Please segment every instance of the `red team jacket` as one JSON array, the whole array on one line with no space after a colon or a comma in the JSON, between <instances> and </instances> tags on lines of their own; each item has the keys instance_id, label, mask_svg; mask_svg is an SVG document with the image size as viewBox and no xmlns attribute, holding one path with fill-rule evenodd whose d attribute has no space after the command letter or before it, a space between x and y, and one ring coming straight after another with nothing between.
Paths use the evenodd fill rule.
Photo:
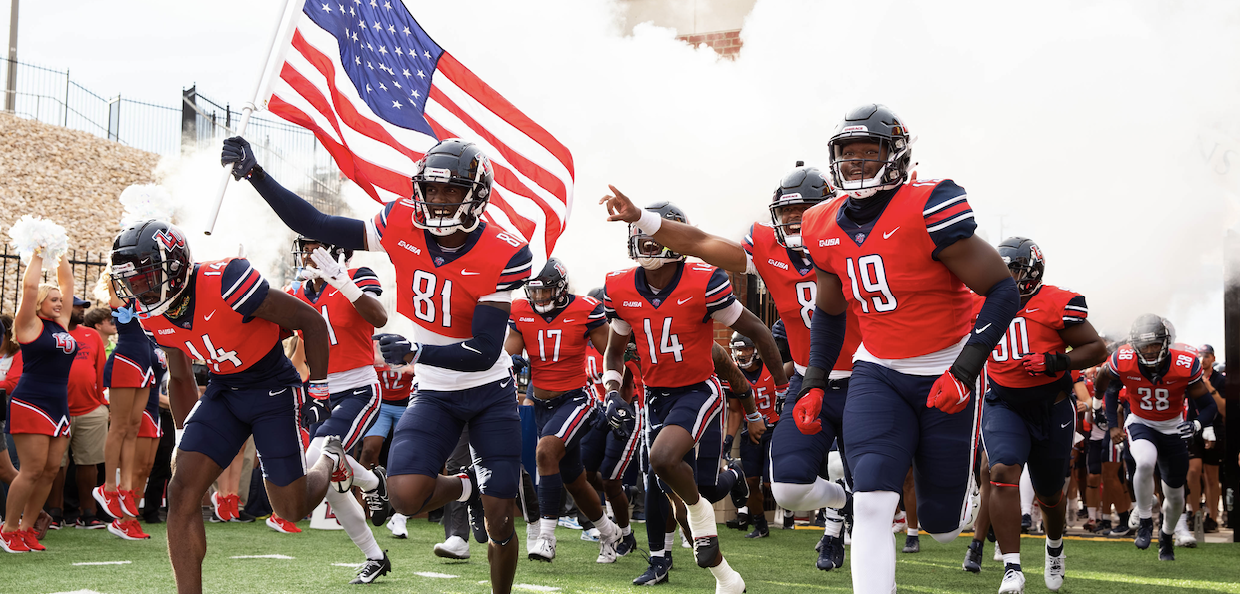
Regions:
<instances>
[{"instance_id":1,"label":"red team jacket","mask_svg":"<svg viewBox=\"0 0 1240 594\"><path fill-rule=\"evenodd\" d=\"M773 227L765 223L755 223L745 237L742 246L752 259L754 269L765 284L773 299L788 336L788 343L794 363L803 369L809 365L810 340L810 324L816 297L816 274L812 265L802 273L796 264L799 258L794 258L789 250L779 245ZM854 353L861 340L857 318L850 308L844 344L833 370L838 371L851 371Z\"/></svg>"},{"instance_id":2,"label":"red team jacket","mask_svg":"<svg viewBox=\"0 0 1240 594\"><path fill-rule=\"evenodd\" d=\"M905 359L934 353L959 343L971 329L972 295L959 278L936 259L939 250L972 235L976 226L963 189L949 180L925 180L908 183L898 189L877 219L858 228L842 213L847 201L839 199L814 206L805 212L801 230L815 266L840 278L845 296L859 323L861 339L867 352L880 359Z\"/></svg>"},{"instance_id":3,"label":"red team jacket","mask_svg":"<svg viewBox=\"0 0 1240 594\"><path fill-rule=\"evenodd\" d=\"M530 274L532 256L525 242L504 232L500 227L483 222L470 236L466 244L451 254L442 252L437 245L429 249L425 231L414 227L412 220L414 204L410 198L389 203L375 217L373 224L383 247L396 268L397 310L422 328L440 335L461 340L472 338L471 326L474 310L481 297L518 288Z\"/></svg>"},{"instance_id":4,"label":"red team jacket","mask_svg":"<svg viewBox=\"0 0 1240 594\"><path fill-rule=\"evenodd\" d=\"M375 328L365 320L348 299L328 284L324 284L324 293L312 296L307 294L307 283L295 282L286 291L314 308L325 318L329 332L329 364L328 373L336 373L374 365L374 356L372 337ZM368 268L349 269L349 275L362 291L376 297L382 295L382 288L376 274Z\"/></svg>"},{"instance_id":5,"label":"red team jacket","mask_svg":"<svg viewBox=\"0 0 1240 594\"><path fill-rule=\"evenodd\" d=\"M685 387L705 381L714 374L712 350L714 324L710 314L729 307L735 300L728 277L722 270L702 263L684 263L669 285L656 295L649 290L643 269L639 267L610 273L606 276L604 306L608 317L623 320L632 327L641 359L642 378L646 386L662 388Z\"/></svg>"},{"instance_id":6,"label":"red team jacket","mask_svg":"<svg viewBox=\"0 0 1240 594\"><path fill-rule=\"evenodd\" d=\"M1007 332L995 347L987 364L988 379L1005 388L1022 388L1046 385L1059 380L1065 373L1031 375L1024 369L1022 360L1024 356L1035 353L1065 353L1068 346L1059 335L1059 330L1087 321L1088 311L1084 297L1074 292L1050 285L1043 284L1013 319ZM975 305L980 309L982 299Z\"/></svg>"},{"instance_id":7,"label":"red team jacket","mask_svg":"<svg viewBox=\"0 0 1240 594\"><path fill-rule=\"evenodd\" d=\"M589 332L607 322L601 302L588 296L573 296L568 304L552 317L536 313L527 299L518 299L512 303L509 324L511 328L522 335L531 367L531 383L538 388L551 391L567 391L582 388L587 384L587 376L583 373L586 363L586 348L589 344Z\"/></svg>"},{"instance_id":8,"label":"red team jacket","mask_svg":"<svg viewBox=\"0 0 1240 594\"><path fill-rule=\"evenodd\" d=\"M1107 366L1113 376L1111 381L1122 381L1127 394L1121 396L1129 402L1131 413L1149 421L1168 421L1183 416L1188 386L1203 379L1203 370L1199 359L1188 351L1172 348L1168 355L1171 363L1166 375L1153 382L1141 372L1135 351L1130 345L1123 345L1109 358Z\"/></svg>"},{"instance_id":9,"label":"red team jacket","mask_svg":"<svg viewBox=\"0 0 1240 594\"><path fill-rule=\"evenodd\" d=\"M142 319L141 324L162 346L180 349L194 359L204 360L215 375L228 375L245 371L269 353L282 339L282 330L276 323L251 316L267 295L268 283L244 258L213 261L195 264L193 284L193 315L188 328L174 324L164 315ZM226 268L230 283L223 283Z\"/></svg>"}]
</instances>

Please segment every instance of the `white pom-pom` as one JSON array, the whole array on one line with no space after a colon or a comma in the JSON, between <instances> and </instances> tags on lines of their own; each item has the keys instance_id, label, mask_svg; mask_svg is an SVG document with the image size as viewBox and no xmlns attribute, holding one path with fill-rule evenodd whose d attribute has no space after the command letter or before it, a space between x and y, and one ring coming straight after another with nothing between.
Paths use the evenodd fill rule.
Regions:
<instances>
[{"instance_id":1,"label":"white pom-pom","mask_svg":"<svg viewBox=\"0 0 1240 594\"><path fill-rule=\"evenodd\" d=\"M110 281L110 266L107 266L101 273L93 289L92 293L97 303L101 306L105 306L110 303L111 296L107 286Z\"/></svg>"},{"instance_id":2,"label":"white pom-pom","mask_svg":"<svg viewBox=\"0 0 1240 594\"><path fill-rule=\"evenodd\" d=\"M43 256L43 267L47 270L54 270L59 257L68 251L67 233L64 227L50 220L30 215L24 215L12 225L9 231L11 243L16 249L24 264L29 264L31 257L37 250Z\"/></svg>"},{"instance_id":3,"label":"white pom-pom","mask_svg":"<svg viewBox=\"0 0 1240 594\"><path fill-rule=\"evenodd\" d=\"M120 201L124 208L121 224L126 225L138 221L154 219L171 223L174 207L171 194L162 186L155 184L135 184L126 188L120 195Z\"/></svg>"}]
</instances>

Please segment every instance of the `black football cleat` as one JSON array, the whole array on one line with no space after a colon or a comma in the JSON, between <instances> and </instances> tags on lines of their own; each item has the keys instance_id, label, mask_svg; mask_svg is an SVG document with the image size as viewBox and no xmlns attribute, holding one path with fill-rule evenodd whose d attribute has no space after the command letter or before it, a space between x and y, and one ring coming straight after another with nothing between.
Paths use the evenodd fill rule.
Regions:
<instances>
[{"instance_id":1,"label":"black football cleat","mask_svg":"<svg viewBox=\"0 0 1240 594\"><path fill-rule=\"evenodd\" d=\"M982 557L983 542L974 540L970 542L966 555L962 565L963 569L972 573L980 573Z\"/></svg>"},{"instance_id":2,"label":"black football cleat","mask_svg":"<svg viewBox=\"0 0 1240 594\"><path fill-rule=\"evenodd\" d=\"M651 586L667 582L670 565L669 561L663 557L657 557L653 556L649 558L649 565L646 571L633 581L633 584L641 586Z\"/></svg>"},{"instance_id":3,"label":"black football cleat","mask_svg":"<svg viewBox=\"0 0 1240 594\"><path fill-rule=\"evenodd\" d=\"M348 583L353 584L366 584L373 583L377 578L390 572L392 566L385 550L382 560L372 560L368 559L359 570L356 577Z\"/></svg>"},{"instance_id":4,"label":"black football cleat","mask_svg":"<svg viewBox=\"0 0 1240 594\"><path fill-rule=\"evenodd\" d=\"M389 500L386 483L386 470L382 465L374 467L373 472L378 480L378 484L375 489L363 492L363 497L366 503L372 524L376 526L384 526L393 513Z\"/></svg>"},{"instance_id":5,"label":"black football cleat","mask_svg":"<svg viewBox=\"0 0 1240 594\"><path fill-rule=\"evenodd\" d=\"M1174 544L1174 539L1173 535L1163 533L1160 529L1159 540L1159 561L1175 561Z\"/></svg>"},{"instance_id":6,"label":"black football cleat","mask_svg":"<svg viewBox=\"0 0 1240 594\"><path fill-rule=\"evenodd\" d=\"M1138 525L1137 534L1134 543L1138 549L1145 550L1150 546L1153 534L1153 518L1141 518Z\"/></svg>"}]
</instances>

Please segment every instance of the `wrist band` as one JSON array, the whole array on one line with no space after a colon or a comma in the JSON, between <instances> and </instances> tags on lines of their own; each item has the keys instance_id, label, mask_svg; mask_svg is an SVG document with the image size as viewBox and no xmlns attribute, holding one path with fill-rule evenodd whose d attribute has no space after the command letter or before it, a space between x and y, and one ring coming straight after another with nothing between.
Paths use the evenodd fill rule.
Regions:
<instances>
[{"instance_id":1,"label":"wrist band","mask_svg":"<svg viewBox=\"0 0 1240 594\"><path fill-rule=\"evenodd\" d=\"M646 234L652 236L658 232L661 227L663 221L662 217L652 211L643 209L639 220L635 222L635 225Z\"/></svg>"},{"instance_id":2,"label":"wrist band","mask_svg":"<svg viewBox=\"0 0 1240 594\"><path fill-rule=\"evenodd\" d=\"M746 414L746 420L750 422L756 422L762 420L763 416L761 412L755 411L756 412Z\"/></svg>"},{"instance_id":3,"label":"wrist band","mask_svg":"<svg viewBox=\"0 0 1240 594\"><path fill-rule=\"evenodd\" d=\"M363 291L357 286L355 282L350 279L350 280L343 284L337 290L351 302L355 302L363 295Z\"/></svg>"},{"instance_id":4,"label":"wrist band","mask_svg":"<svg viewBox=\"0 0 1240 594\"><path fill-rule=\"evenodd\" d=\"M605 370L602 376L602 381L605 386L608 381L614 381L618 384L623 384L623 376L619 371L612 369L608 370Z\"/></svg>"}]
</instances>

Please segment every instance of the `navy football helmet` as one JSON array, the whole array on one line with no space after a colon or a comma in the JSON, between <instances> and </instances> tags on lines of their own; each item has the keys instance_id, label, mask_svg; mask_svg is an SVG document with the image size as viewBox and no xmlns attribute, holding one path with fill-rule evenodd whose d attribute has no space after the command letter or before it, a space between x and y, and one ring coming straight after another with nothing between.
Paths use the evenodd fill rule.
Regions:
<instances>
[{"instance_id":1,"label":"navy football helmet","mask_svg":"<svg viewBox=\"0 0 1240 594\"><path fill-rule=\"evenodd\" d=\"M145 318L163 314L190 283L193 264L186 238L182 231L170 223L154 220L144 220L129 224L116 236L110 255L112 281L120 297L136 299L139 317Z\"/></svg>"},{"instance_id":2,"label":"navy football helmet","mask_svg":"<svg viewBox=\"0 0 1240 594\"><path fill-rule=\"evenodd\" d=\"M651 270L658 269L668 262L684 261L685 256L668 249L652 237L646 234L634 224L630 223L628 245L629 257L637 262L644 268ZM665 219L684 223L688 223L687 217L679 207L668 201L660 201L647 206L645 210L655 212Z\"/></svg>"},{"instance_id":3,"label":"navy football helmet","mask_svg":"<svg viewBox=\"0 0 1240 594\"><path fill-rule=\"evenodd\" d=\"M783 248L802 249L800 230L801 226L801 214L805 209L832 197L834 192L828 179L818 168L804 166L803 162L798 161L796 168L784 176L774 192L769 208L772 223L777 241ZM785 223L782 215L785 208L804 205L799 212L789 213L789 220Z\"/></svg>"},{"instance_id":4,"label":"navy football helmet","mask_svg":"<svg viewBox=\"0 0 1240 594\"><path fill-rule=\"evenodd\" d=\"M907 180L912 169L911 152L912 138L904 121L886 106L879 104L867 104L848 111L828 142L833 185L836 189L856 198L868 198L880 190L895 189ZM877 158L844 158L843 147L858 141L876 142L882 149L882 155ZM874 176L867 179L849 180L842 168L845 164L858 162L864 165L869 162L876 162L880 165Z\"/></svg>"},{"instance_id":5,"label":"navy football helmet","mask_svg":"<svg viewBox=\"0 0 1240 594\"><path fill-rule=\"evenodd\" d=\"M999 244L997 250L1012 273L1017 285L1021 298L1027 298L1035 294L1042 284L1045 271L1045 259L1040 249L1035 242L1027 238L1019 237L1009 237Z\"/></svg>"},{"instance_id":6,"label":"navy football helmet","mask_svg":"<svg viewBox=\"0 0 1240 594\"><path fill-rule=\"evenodd\" d=\"M447 236L459 231L470 232L478 227L492 191L493 171L489 159L475 144L454 138L444 140L432 147L417 164L413 177L414 225L437 236ZM464 189L464 197L460 203L430 203L425 198L425 184L433 182L444 183Z\"/></svg>"},{"instance_id":7,"label":"navy football helmet","mask_svg":"<svg viewBox=\"0 0 1240 594\"><path fill-rule=\"evenodd\" d=\"M551 257L546 263L540 272L527 282L524 289L530 304L537 313L545 314L567 305L569 295L567 270L561 261L557 258Z\"/></svg>"}]
</instances>

